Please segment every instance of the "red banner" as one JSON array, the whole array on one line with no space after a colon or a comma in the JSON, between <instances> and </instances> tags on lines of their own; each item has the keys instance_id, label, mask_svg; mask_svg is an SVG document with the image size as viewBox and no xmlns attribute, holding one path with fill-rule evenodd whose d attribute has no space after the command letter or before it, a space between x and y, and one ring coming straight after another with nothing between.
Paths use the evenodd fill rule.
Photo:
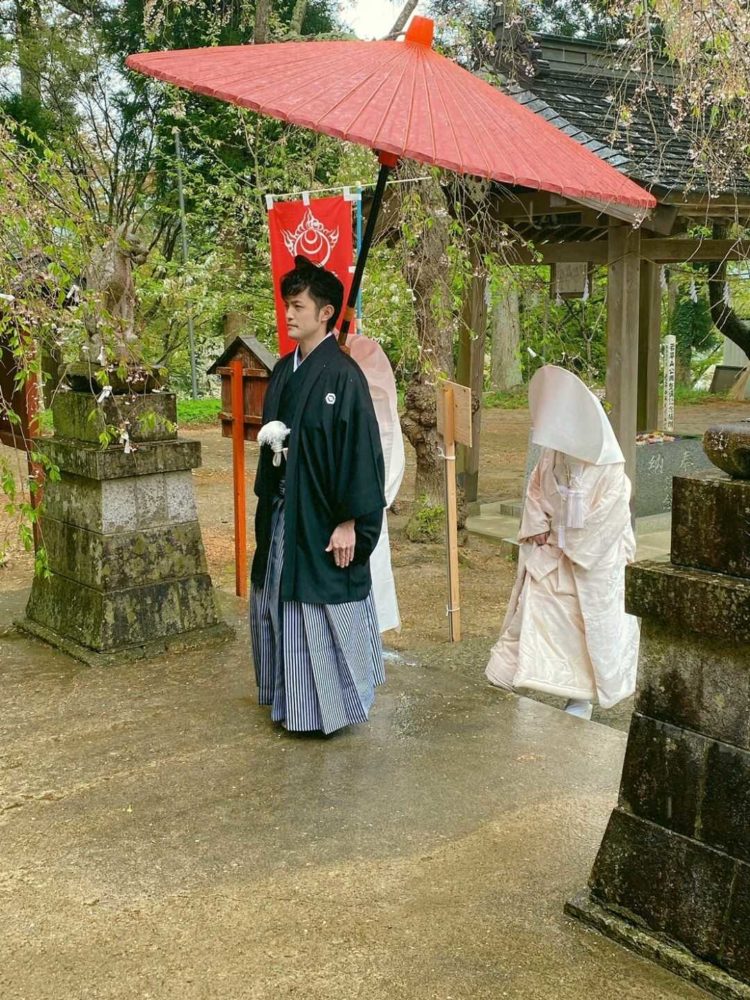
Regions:
<instances>
[{"instance_id":1,"label":"red banner","mask_svg":"<svg viewBox=\"0 0 750 1000\"><path fill-rule=\"evenodd\" d=\"M295 342L289 337L279 285L283 275L294 267L294 257L299 254L335 273L345 286L344 302L347 296L352 277L350 269L353 263L352 202L340 196L310 200L307 206L303 201L274 203L268 213L272 273L274 285L280 356L284 355L295 347Z\"/></svg>"}]
</instances>

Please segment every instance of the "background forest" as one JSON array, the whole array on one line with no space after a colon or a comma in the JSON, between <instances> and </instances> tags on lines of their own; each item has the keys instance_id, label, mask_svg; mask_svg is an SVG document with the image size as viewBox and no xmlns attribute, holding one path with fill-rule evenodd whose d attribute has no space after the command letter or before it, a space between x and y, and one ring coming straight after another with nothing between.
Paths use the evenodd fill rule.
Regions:
<instances>
[{"instance_id":1,"label":"background forest","mask_svg":"<svg viewBox=\"0 0 750 1000\"><path fill-rule=\"evenodd\" d=\"M217 102L156 85L123 70L125 56L140 49L232 44L299 36L346 34L335 0L276 0L272 3L132 1L123 3L47 2L43 0L4 0L0 5L0 186L1 290L21 301L36 332L49 331L49 346L74 355L85 331L84 306L71 308L70 287L80 286L95 248L118 232L136 258L137 330L146 362L168 369L171 386L184 393L190 386L187 346L188 316L194 322L201 374L221 348L229 315L272 344L274 323L263 196L373 180L374 160L369 152ZM605 273L595 275L587 299L561 302L549 293L547 268L510 269L502 265L502 254L484 254L489 324L496 340L511 338L487 369L487 389L504 390L525 379L541 360L575 362L593 381L601 378L604 363ZM406 224L398 239L383 240L368 273L365 290L365 329L383 343L403 384L420 366L420 345L405 257L418 243ZM720 342L708 316L704 270L687 266L672 269L665 319L681 343L681 381L687 385L705 366ZM478 69L491 49L490 20L495 3L433 0L430 12L438 17L443 46L465 63ZM522 11L529 30L612 38L625 34L620 15L601 5L557 2L530 4ZM454 219L445 238L449 267L442 322L458 329L460 306L472 268L465 225ZM177 192L175 135L178 129L183 162L189 259L182 263ZM427 181L402 186L414 236L430 210L430 198L419 195ZM212 391L203 378L200 391Z\"/></svg>"}]
</instances>

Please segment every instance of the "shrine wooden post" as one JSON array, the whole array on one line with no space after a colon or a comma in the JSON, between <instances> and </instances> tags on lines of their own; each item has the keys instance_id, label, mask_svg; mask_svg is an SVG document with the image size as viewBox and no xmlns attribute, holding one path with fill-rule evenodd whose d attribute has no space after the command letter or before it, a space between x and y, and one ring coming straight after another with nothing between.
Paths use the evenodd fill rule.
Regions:
<instances>
[{"instance_id":1,"label":"shrine wooden post","mask_svg":"<svg viewBox=\"0 0 750 1000\"><path fill-rule=\"evenodd\" d=\"M236 595L242 598L247 598L248 592L246 509L245 462L244 391L243 393L244 368L242 359L237 358L230 363L231 372L232 438L234 517Z\"/></svg>"},{"instance_id":2,"label":"shrine wooden post","mask_svg":"<svg viewBox=\"0 0 750 1000\"><path fill-rule=\"evenodd\" d=\"M610 419L626 460L626 471L632 483L635 483L638 388L638 356L641 258L640 253L640 231L627 224L613 223L609 226L608 243L607 327L608 345L607 380L607 399L612 407Z\"/></svg>"}]
</instances>

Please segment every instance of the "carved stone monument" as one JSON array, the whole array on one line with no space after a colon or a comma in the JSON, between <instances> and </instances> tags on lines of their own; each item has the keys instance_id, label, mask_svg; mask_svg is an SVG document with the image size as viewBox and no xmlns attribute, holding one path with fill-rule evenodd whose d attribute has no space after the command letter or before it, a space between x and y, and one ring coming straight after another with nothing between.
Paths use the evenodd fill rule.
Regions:
<instances>
[{"instance_id":1,"label":"carved stone monument","mask_svg":"<svg viewBox=\"0 0 750 1000\"><path fill-rule=\"evenodd\" d=\"M726 999L750 998L750 420L709 430L705 440L707 455L723 468L674 478L671 562L642 562L627 569L628 612L642 617L642 640L635 711L628 740L618 804L612 814L585 893L567 905L567 912Z\"/></svg>"},{"instance_id":2,"label":"carved stone monument","mask_svg":"<svg viewBox=\"0 0 750 1000\"><path fill-rule=\"evenodd\" d=\"M208 571L194 497L191 470L200 465L200 443L177 438L175 397L167 392L98 398L90 392L60 391L53 404L54 437L38 439L37 444L60 470L60 480L46 482L41 532L51 571L50 579L35 578L22 627L86 662L97 664L158 654L167 648L191 646L232 634L220 617ZM100 437L108 427L113 440L104 448Z\"/></svg>"}]
</instances>

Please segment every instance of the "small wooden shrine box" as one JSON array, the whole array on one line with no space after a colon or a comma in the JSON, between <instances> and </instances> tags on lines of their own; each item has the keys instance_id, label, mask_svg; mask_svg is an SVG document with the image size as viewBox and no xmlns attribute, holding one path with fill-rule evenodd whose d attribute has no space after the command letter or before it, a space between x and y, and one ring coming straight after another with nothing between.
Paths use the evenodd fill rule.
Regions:
<instances>
[{"instance_id":1,"label":"small wooden shrine box","mask_svg":"<svg viewBox=\"0 0 750 1000\"><path fill-rule=\"evenodd\" d=\"M222 379L221 390L222 409L220 416L222 424L222 437L232 437L232 362L242 362L243 387L244 440L255 441L262 422L262 415L264 400L269 378L277 360L272 353L254 337L243 335L236 338L208 370L208 374L218 374Z\"/></svg>"}]
</instances>

